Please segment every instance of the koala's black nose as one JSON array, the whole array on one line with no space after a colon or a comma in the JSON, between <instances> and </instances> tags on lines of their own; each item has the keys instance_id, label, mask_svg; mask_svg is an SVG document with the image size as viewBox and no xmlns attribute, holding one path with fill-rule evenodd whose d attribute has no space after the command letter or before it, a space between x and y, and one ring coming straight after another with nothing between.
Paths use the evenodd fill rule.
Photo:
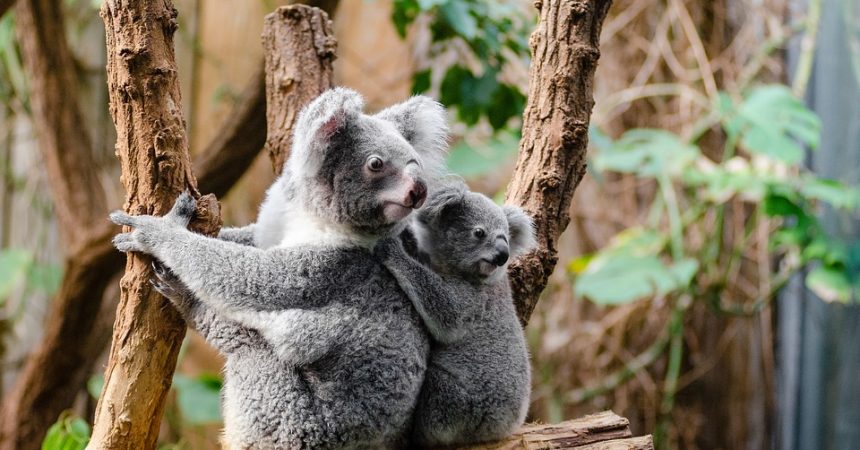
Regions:
<instances>
[{"instance_id":1,"label":"koala's black nose","mask_svg":"<svg viewBox=\"0 0 860 450\"><path fill-rule=\"evenodd\" d=\"M413 185L412 189L408 192L407 207L416 208L420 208L423 204L427 196L427 187L425 183L417 179Z\"/></svg>"},{"instance_id":2,"label":"koala's black nose","mask_svg":"<svg viewBox=\"0 0 860 450\"><path fill-rule=\"evenodd\" d=\"M504 245L497 243L496 248L496 254L491 261L495 265L499 267L503 265L508 261L509 257L509 251L507 245Z\"/></svg>"}]
</instances>

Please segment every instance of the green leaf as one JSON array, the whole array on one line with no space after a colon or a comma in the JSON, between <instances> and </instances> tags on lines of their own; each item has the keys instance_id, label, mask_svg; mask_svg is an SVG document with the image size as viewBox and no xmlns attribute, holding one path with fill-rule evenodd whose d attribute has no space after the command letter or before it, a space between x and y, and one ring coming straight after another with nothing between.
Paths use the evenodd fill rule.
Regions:
<instances>
[{"instance_id":1,"label":"green leaf","mask_svg":"<svg viewBox=\"0 0 860 450\"><path fill-rule=\"evenodd\" d=\"M831 302L837 301L846 303L852 299L852 286L847 274L842 270L827 266L821 266L811 271L806 278L806 286L813 292L823 300Z\"/></svg>"},{"instance_id":2,"label":"green leaf","mask_svg":"<svg viewBox=\"0 0 860 450\"><path fill-rule=\"evenodd\" d=\"M184 420L193 425L220 423L222 419L220 409L220 395L221 381L216 377L209 375L192 378L177 374L174 378L174 388L177 394L177 404Z\"/></svg>"},{"instance_id":3,"label":"green leaf","mask_svg":"<svg viewBox=\"0 0 860 450\"><path fill-rule=\"evenodd\" d=\"M654 177L664 174L672 176L680 176L699 156L699 151L697 147L682 142L678 136L667 131L654 129L635 129L627 132L617 141L608 147L602 148L597 152L593 160L595 167L601 171L610 171L634 174L643 177Z\"/></svg>"},{"instance_id":4,"label":"green leaf","mask_svg":"<svg viewBox=\"0 0 860 450\"><path fill-rule=\"evenodd\" d=\"M741 145L750 152L761 154L786 163L795 164L801 162L804 154L804 145L814 150L819 146L821 124L817 116L795 97L788 87L780 84L774 84L759 87L751 91L737 109L735 115L729 115L724 126L728 132L741 131Z\"/></svg>"},{"instance_id":5,"label":"green leaf","mask_svg":"<svg viewBox=\"0 0 860 450\"><path fill-rule=\"evenodd\" d=\"M62 266L54 264L32 264L27 272L27 284L32 288L38 289L49 295L53 295L59 288L62 281L63 273Z\"/></svg>"},{"instance_id":6,"label":"green leaf","mask_svg":"<svg viewBox=\"0 0 860 450\"><path fill-rule=\"evenodd\" d=\"M494 170L511 161L516 155L518 148L519 137L518 133L508 132L503 132L498 134L483 145L473 146L465 141L460 142L450 150L447 160L447 165L451 171L465 177L473 177L482 175Z\"/></svg>"},{"instance_id":7,"label":"green leaf","mask_svg":"<svg viewBox=\"0 0 860 450\"><path fill-rule=\"evenodd\" d=\"M71 416L66 412L60 416L57 422L52 425L47 432L42 444L42 450L84 450L90 438L91 431L89 426L83 419Z\"/></svg>"},{"instance_id":8,"label":"green leaf","mask_svg":"<svg viewBox=\"0 0 860 450\"><path fill-rule=\"evenodd\" d=\"M100 374L92 376L88 379L87 384L87 390L90 395L93 399L98 399L102 391L104 384L104 376Z\"/></svg>"},{"instance_id":9,"label":"green leaf","mask_svg":"<svg viewBox=\"0 0 860 450\"><path fill-rule=\"evenodd\" d=\"M419 4L416 0L394 0L392 7L392 14L391 19L400 37L405 39L408 25L412 23L421 11L421 8Z\"/></svg>"},{"instance_id":10,"label":"green leaf","mask_svg":"<svg viewBox=\"0 0 860 450\"><path fill-rule=\"evenodd\" d=\"M478 28L476 19L470 13L469 7L466 1L460 0L450 0L440 7L440 13L445 20L459 35L468 40L474 39L477 33Z\"/></svg>"},{"instance_id":11,"label":"green leaf","mask_svg":"<svg viewBox=\"0 0 860 450\"><path fill-rule=\"evenodd\" d=\"M429 90L431 86L431 69L426 69L428 70L421 71L414 74L413 78L412 93L416 94L425 92Z\"/></svg>"},{"instance_id":12,"label":"green leaf","mask_svg":"<svg viewBox=\"0 0 860 450\"><path fill-rule=\"evenodd\" d=\"M518 117L522 115L523 110L525 103L525 98L516 87L505 84L500 84L496 89L491 96L487 114L491 126L496 130L504 128L512 117Z\"/></svg>"},{"instance_id":13,"label":"green leaf","mask_svg":"<svg viewBox=\"0 0 860 450\"><path fill-rule=\"evenodd\" d=\"M614 305L628 303L646 297L657 295L663 295L685 289L690 285L699 267L698 261L689 258L685 258L667 265L658 255L667 243L667 238L652 231L634 228L617 235L608 246L589 259L572 261L567 268L576 275L574 291L576 295L584 297L597 304L604 305Z\"/></svg>"},{"instance_id":14,"label":"green leaf","mask_svg":"<svg viewBox=\"0 0 860 450\"><path fill-rule=\"evenodd\" d=\"M848 186L836 180L830 180L811 176L801 177L800 193L809 198L823 201L837 208L850 210L860 207L860 191L853 187Z\"/></svg>"},{"instance_id":15,"label":"green leaf","mask_svg":"<svg viewBox=\"0 0 860 450\"><path fill-rule=\"evenodd\" d=\"M11 249L0 250L0 299L6 298L26 274L32 263L32 255L25 250Z\"/></svg>"}]
</instances>

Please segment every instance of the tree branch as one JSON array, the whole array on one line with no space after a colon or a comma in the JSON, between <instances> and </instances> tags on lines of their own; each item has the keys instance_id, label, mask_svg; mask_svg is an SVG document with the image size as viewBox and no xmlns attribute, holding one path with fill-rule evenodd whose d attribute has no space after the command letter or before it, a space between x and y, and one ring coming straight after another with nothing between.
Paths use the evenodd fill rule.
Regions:
<instances>
[{"instance_id":1,"label":"tree branch","mask_svg":"<svg viewBox=\"0 0 860 450\"><path fill-rule=\"evenodd\" d=\"M592 85L599 53L598 45L601 27L612 0L537 0L535 4L539 10L539 25L529 40L533 57L530 70L529 94L524 114L518 161L505 199L526 209L535 220L539 249L510 264L509 273L519 318L523 324L527 323L546 284L557 263L557 241L569 222L569 208L574 191L585 174L588 128L594 102Z\"/></svg>"},{"instance_id":2,"label":"tree branch","mask_svg":"<svg viewBox=\"0 0 860 450\"><path fill-rule=\"evenodd\" d=\"M262 37L265 55L268 136L266 140L266 147L276 174L281 173L292 143L292 128L301 109L325 91L333 87L333 62L335 58L336 44L328 15L321 10L302 5L295 5L281 8L266 16Z\"/></svg>"},{"instance_id":3,"label":"tree branch","mask_svg":"<svg viewBox=\"0 0 860 450\"><path fill-rule=\"evenodd\" d=\"M177 28L177 12L170 1L159 2L106 0L100 12L105 24L108 61L107 67L111 114L117 131L117 151L122 171L121 178L127 194L125 210L134 214L165 214L182 190L197 192L196 181L191 170L174 53L173 36ZM126 271L121 281L121 294L104 385L97 407L90 447L103 449L154 449L167 393L170 386L178 352L186 327L177 311L151 288L150 257L132 253L127 256ZM198 203L198 213L204 212L205 221L197 226L208 234L215 234L220 226L220 214L213 196L209 196Z\"/></svg>"}]
</instances>

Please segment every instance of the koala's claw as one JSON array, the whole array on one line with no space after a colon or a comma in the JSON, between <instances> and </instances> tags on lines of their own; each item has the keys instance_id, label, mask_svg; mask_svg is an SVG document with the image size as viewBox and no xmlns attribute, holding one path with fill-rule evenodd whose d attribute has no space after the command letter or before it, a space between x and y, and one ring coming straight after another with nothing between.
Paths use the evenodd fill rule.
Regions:
<instances>
[{"instance_id":1,"label":"koala's claw","mask_svg":"<svg viewBox=\"0 0 860 450\"><path fill-rule=\"evenodd\" d=\"M185 224L186 224L194 217L196 208L196 201L187 190L178 196L169 214L172 217Z\"/></svg>"}]
</instances>

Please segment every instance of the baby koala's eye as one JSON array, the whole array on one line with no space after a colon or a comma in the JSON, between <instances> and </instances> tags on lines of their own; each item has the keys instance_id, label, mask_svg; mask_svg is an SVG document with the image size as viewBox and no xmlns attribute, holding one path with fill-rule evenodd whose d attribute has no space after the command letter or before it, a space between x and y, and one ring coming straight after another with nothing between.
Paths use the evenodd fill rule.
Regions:
<instances>
[{"instance_id":1,"label":"baby koala's eye","mask_svg":"<svg viewBox=\"0 0 860 450\"><path fill-rule=\"evenodd\" d=\"M480 239L485 237L486 235L486 233L484 229L480 228L476 228L473 230L473 234L475 237Z\"/></svg>"},{"instance_id":2,"label":"baby koala's eye","mask_svg":"<svg viewBox=\"0 0 860 450\"><path fill-rule=\"evenodd\" d=\"M369 157L367 161L367 167L372 171L377 172L382 170L384 166L384 161L379 157L375 155Z\"/></svg>"}]
</instances>

